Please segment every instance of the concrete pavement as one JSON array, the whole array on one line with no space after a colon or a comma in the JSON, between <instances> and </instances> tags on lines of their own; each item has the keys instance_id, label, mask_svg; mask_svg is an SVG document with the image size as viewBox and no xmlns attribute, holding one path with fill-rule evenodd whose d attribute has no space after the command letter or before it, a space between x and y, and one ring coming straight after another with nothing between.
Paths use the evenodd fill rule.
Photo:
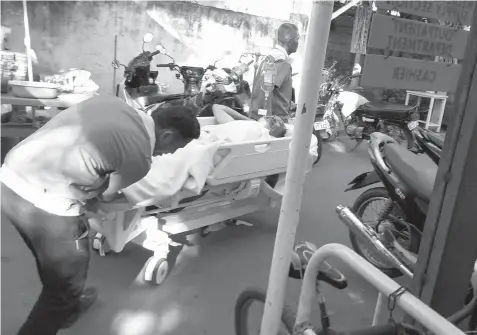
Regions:
<instances>
[{"instance_id":1,"label":"concrete pavement","mask_svg":"<svg viewBox=\"0 0 477 335\"><path fill-rule=\"evenodd\" d=\"M185 248L179 255L177 264L161 287L142 284L141 270L150 253L136 246L128 246L124 252L103 257L93 254L88 282L100 289L99 301L74 327L61 333L73 335L87 334L142 335L162 334L194 335L201 334L219 335L234 334L233 315L235 300L242 290L250 286L266 287L278 218L278 212L264 211L255 216L254 227L239 226L213 233L205 238L193 237L194 246ZM307 178L297 238L309 240L319 246L332 242L349 245L348 231L338 219L334 212L337 204L351 205L360 191L344 193L343 190L348 182L357 175L370 169L365 143L353 153L342 153L327 144L322 159ZM10 224L2 216L1 241L2 318L1 329L2 334L15 334L39 294L40 286L33 258L19 236ZM342 291L323 285L333 326L339 329L370 325L377 293L356 274L337 262L330 262L338 267L349 277L349 289ZM290 279L287 289L287 300L293 305L297 304L301 282ZM352 143L347 142L348 149L352 147ZM319 315L316 308L316 322Z\"/></svg>"}]
</instances>

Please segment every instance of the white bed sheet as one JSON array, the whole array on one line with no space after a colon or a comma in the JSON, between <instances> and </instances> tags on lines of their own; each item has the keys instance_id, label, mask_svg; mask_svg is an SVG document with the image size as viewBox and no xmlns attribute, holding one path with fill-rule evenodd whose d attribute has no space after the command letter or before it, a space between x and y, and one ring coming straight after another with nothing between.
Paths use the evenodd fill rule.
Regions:
<instances>
[{"instance_id":1,"label":"white bed sheet","mask_svg":"<svg viewBox=\"0 0 477 335\"><path fill-rule=\"evenodd\" d=\"M238 143L248 141L261 141L274 139L258 122L248 121L234 121L226 124L205 126L201 128L201 138L191 141L188 145L172 154L167 154L154 157L150 170L146 177L122 191L130 203L136 206L146 206L157 203L174 195L180 191L185 191L193 195L199 195L204 187L208 177L223 157L219 150L221 144L232 143ZM317 138L312 136L310 148L310 154L314 157L317 153ZM287 136L291 136L294 127L287 125Z\"/></svg>"}]
</instances>

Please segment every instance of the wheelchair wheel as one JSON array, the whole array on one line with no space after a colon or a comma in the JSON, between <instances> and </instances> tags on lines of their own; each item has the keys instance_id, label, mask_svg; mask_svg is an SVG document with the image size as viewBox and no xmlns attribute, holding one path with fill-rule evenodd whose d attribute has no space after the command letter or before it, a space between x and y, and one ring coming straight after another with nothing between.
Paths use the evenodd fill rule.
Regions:
<instances>
[{"instance_id":1,"label":"wheelchair wheel","mask_svg":"<svg viewBox=\"0 0 477 335\"><path fill-rule=\"evenodd\" d=\"M261 314L260 310L252 309L251 308L254 303L260 305L265 305L266 298L266 294L265 290L254 288L249 288L242 292L238 298L235 307L235 335L250 335L259 334L261 317L255 317ZM293 330L296 316L294 310L289 306L285 305L282 313L280 330L278 334L293 334ZM250 330L250 324L253 318L255 320L254 329ZM259 322L256 322L257 318Z\"/></svg>"}]
</instances>

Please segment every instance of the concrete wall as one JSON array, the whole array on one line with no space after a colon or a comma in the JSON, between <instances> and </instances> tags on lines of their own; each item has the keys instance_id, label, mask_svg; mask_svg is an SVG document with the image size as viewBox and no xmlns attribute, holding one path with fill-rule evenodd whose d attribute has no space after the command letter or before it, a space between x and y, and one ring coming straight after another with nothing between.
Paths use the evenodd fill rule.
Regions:
<instances>
[{"instance_id":1,"label":"concrete wall","mask_svg":"<svg viewBox=\"0 0 477 335\"><path fill-rule=\"evenodd\" d=\"M245 50L262 49L273 46L274 35L277 28L284 20L262 17L221 8L205 6L208 2L197 3L173 1L144 2L122 1L115 2L83 1L28 1L28 9L32 46L38 56L39 64L37 71L44 73L53 73L73 67L85 69L93 73L93 79L100 86L101 92L112 93L113 69L110 64L114 58L114 35L118 35L117 59L126 64L141 51L142 37L147 32L152 32L156 38L147 47L153 49L156 44L162 43L179 64L198 65L206 66L221 56L224 51L231 51L232 55L223 60L219 65L227 66L235 64L241 52ZM24 35L22 3L17 1L2 1L1 17L2 25L13 28L9 45L13 51L24 51L23 42ZM349 47L352 28L352 19L339 17L337 21L337 30L331 34L328 49L328 57L350 60ZM294 72L301 72L302 55L305 43L304 33L307 23L306 15L292 15L292 20L299 25L303 36L299 50L294 57ZM169 70L161 69L160 80L170 85L170 92L181 91L182 85ZM156 62L169 62L164 56L157 56ZM122 70L117 73L117 81L122 80ZM294 82L299 83L301 77L297 76Z\"/></svg>"}]
</instances>

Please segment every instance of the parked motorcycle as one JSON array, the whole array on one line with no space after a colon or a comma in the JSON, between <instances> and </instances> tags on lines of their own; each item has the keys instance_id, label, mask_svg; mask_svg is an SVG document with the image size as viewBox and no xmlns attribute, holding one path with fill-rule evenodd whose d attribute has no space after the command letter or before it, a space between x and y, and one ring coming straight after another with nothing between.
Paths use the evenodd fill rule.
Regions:
<instances>
[{"instance_id":1,"label":"parked motorcycle","mask_svg":"<svg viewBox=\"0 0 477 335\"><path fill-rule=\"evenodd\" d=\"M175 63L174 58L169 55L164 47L160 45L156 45L156 51L152 52L144 50L144 46L152 41L153 35L147 32L143 39L143 52L130 61L127 66L120 63L116 60L112 63L113 67L117 69L122 66L125 68L124 76L125 76L123 92L126 102L132 106L145 112L149 112L156 109L160 103L161 107L180 104L191 107L198 115L204 105L204 100L210 101L227 105L244 114L242 106L235 106L232 102L230 91L222 96L220 92L209 90L205 92L201 91L202 83L204 75L208 70L216 70L215 63L206 68L191 66L181 66ZM155 56L161 54L171 59L171 62L164 64L158 64L157 68L168 68L172 71L177 71L176 78L180 80L184 83L184 89L183 93L177 94L164 94L156 83L159 71L151 71L151 62ZM230 77L237 77L236 81L242 79L243 72L238 72L245 66L239 66L230 70ZM241 88L246 86L244 83ZM206 96L210 96L207 100Z\"/></svg>"},{"instance_id":2,"label":"parked motorcycle","mask_svg":"<svg viewBox=\"0 0 477 335\"><path fill-rule=\"evenodd\" d=\"M390 257L390 253L395 255L396 259L402 262L405 267L411 270L417 258L417 254L424 228L427 212L437 173L438 165L426 153L416 154L399 145L396 141L389 136L379 133L373 133L370 137L368 152L374 170L360 175L353 179L345 191L360 189L379 183L384 185L367 189L356 200L351 209L358 220L346 221L350 229L350 238L354 250L385 273L392 277L398 277L406 270ZM385 247L378 252L365 246L372 241L376 241ZM371 207L375 209L381 207L372 218L366 218L367 212Z\"/></svg>"},{"instance_id":3,"label":"parked motorcycle","mask_svg":"<svg viewBox=\"0 0 477 335\"><path fill-rule=\"evenodd\" d=\"M184 98L184 94L164 94L161 89L156 83L159 72L151 70L151 62L155 56L161 53L166 53L164 48L160 45L156 45L156 51L152 52L144 50L146 44L151 42L153 38L152 33L146 33L143 38L142 53L135 57L126 65L122 64L116 59L112 62L112 66L117 69L124 67L123 93L125 101L131 106L141 111L148 112L153 109L159 104L169 101L176 101ZM120 85L118 85L116 95L119 96L119 89Z\"/></svg>"},{"instance_id":4,"label":"parked motorcycle","mask_svg":"<svg viewBox=\"0 0 477 335\"><path fill-rule=\"evenodd\" d=\"M244 80L243 75L248 71L249 67L254 61L242 62L242 58L246 54L242 54L237 65L231 68L217 68L214 62L214 66L209 67L204 76L203 90L201 91L205 92L203 104L198 116L214 116L209 106L212 104L218 104L225 105L233 109L243 115L248 116L248 104L251 97L251 90L248 82Z\"/></svg>"},{"instance_id":5,"label":"parked motorcycle","mask_svg":"<svg viewBox=\"0 0 477 335\"><path fill-rule=\"evenodd\" d=\"M413 272L413 268L417 261L417 256L423 232L428 208L432 194L438 166L427 154L416 154L406 149L389 136L377 132L370 135L368 153L374 170L360 175L353 179L345 191L360 189L379 183L384 185L367 189L356 200L351 209L339 205L337 211L341 220L350 229L350 238L353 249L360 255L391 278L395 278L405 274L411 278ZM465 302L468 303L473 298L473 290L471 285ZM367 218L367 210L379 208L372 217ZM477 316L474 312L473 323L475 327ZM477 272L477 262L473 269Z\"/></svg>"},{"instance_id":6,"label":"parked motorcycle","mask_svg":"<svg viewBox=\"0 0 477 335\"><path fill-rule=\"evenodd\" d=\"M397 142L409 148L413 147L413 139L411 131L418 126L419 115L417 106L408 106L377 101L372 93L366 91L362 88L358 87L346 87L346 83L351 79L360 75L353 75L342 78L333 83L327 83L325 89L331 96L326 104L324 116L322 121L315 122L314 127L316 131L325 132L327 139L337 139L340 129L340 124L343 124L345 132L350 138L355 140L357 143L354 149L364 140L368 140L372 132L381 132L387 134L396 139Z\"/></svg>"},{"instance_id":7,"label":"parked motorcycle","mask_svg":"<svg viewBox=\"0 0 477 335\"><path fill-rule=\"evenodd\" d=\"M357 198L352 207L352 211L370 232L384 242L385 231L389 231L396 237L399 244L408 252L417 253L429 203L437 171L437 166L426 154L416 154L399 145L394 139L387 135L376 132L370 135L368 153L374 170L360 175L353 179L345 191L360 189L379 183L385 185L368 189ZM402 273L398 269L371 250L371 252L362 241L361 232L351 228L350 238L355 251L391 277L399 277ZM367 219L367 211L369 207L377 207L381 203L381 208L373 218Z\"/></svg>"}]
</instances>

